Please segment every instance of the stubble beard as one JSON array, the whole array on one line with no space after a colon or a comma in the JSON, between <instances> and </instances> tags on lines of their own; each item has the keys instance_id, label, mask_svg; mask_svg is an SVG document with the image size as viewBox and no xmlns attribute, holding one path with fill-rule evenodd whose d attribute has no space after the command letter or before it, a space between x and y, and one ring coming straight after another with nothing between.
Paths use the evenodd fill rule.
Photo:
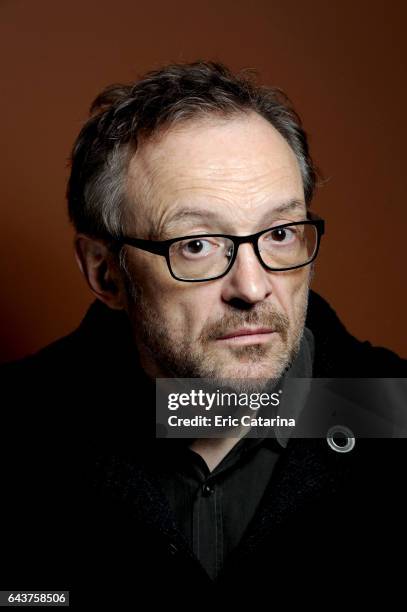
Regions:
<instances>
[{"instance_id":1,"label":"stubble beard","mask_svg":"<svg viewBox=\"0 0 407 612\"><path fill-rule=\"evenodd\" d=\"M171 329L148 304L141 290L126 273L126 285L128 297L128 312L139 348L149 354L150 361L154 361L163 377L211 379L211 385L227 387L242 392L260 392L274 387L290 367L298 353L304 329L308 298L308 285L301 302L296 310L294 320L291 325L287 316L268 304L251 311L237 310L225 315L219 320L206 322L197 341L183 337L181 331ZM239 346L228 345L220 352L217 338L234 329L249 325L271 328L276 332L268 343Z\"/></svg>"}]
</instances>

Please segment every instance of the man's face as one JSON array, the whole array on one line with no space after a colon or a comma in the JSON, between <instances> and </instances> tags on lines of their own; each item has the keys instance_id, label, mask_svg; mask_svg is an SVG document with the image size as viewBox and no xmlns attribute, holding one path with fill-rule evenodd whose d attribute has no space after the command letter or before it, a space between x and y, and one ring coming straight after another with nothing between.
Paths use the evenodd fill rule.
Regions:
<instances>
[{"instance_id":1,"label":"man's face","mask_svg":"<svg viewBox=\"0 0 407 612\"><path fill-rule=\"evenodd\" d=\"M264 269L258 260L250 243L240 245L235 264L224 278L196 283L181 282L171 277L164 257L127 246L127 264L129 293L128 310L143 368L153 377L161 376L227 378L278 378L296 355L304 326L311 266L283 272L274 272ZM129 211L126 231L128 235L159 240L205 233L247 235L287 222L304 220L307 216L302 181L296 157L284 139L266 120L254 113L226 119L215 118L183 124L140 146L130 164L128 179ZM239 335L244 328L260 333Z\"/></svg>"}]
</instances>

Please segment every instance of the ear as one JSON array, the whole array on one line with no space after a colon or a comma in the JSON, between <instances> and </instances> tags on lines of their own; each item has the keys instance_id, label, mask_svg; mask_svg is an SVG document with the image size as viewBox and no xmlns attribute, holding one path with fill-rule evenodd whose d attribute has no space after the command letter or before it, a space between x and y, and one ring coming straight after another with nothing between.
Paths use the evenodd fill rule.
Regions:
<instances>
[{"instance_id":1,"label":"ear","mask_svg":"<svg viewBox=\"0 0 407 612\"><path fill-rule=\"evenodd\" d=\"M78 234L75 238L75 254L78 265L88 284L93 294L108 306L113 309L124 309L126 302L126 294L122 274L119 268L117 260L103 241L95 239L83 234Z\"/></svg>"}]
</instances>

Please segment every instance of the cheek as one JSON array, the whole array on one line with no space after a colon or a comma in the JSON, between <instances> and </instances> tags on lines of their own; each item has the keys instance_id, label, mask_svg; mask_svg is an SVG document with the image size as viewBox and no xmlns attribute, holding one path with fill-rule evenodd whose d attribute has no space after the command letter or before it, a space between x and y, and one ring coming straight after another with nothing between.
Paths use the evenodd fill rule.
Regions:
<instances>
[{"instance_id":1,"label":"cheek","mask_svg":"<svg viewBox=\"0 0 407 612\"><path fill-rule=\"evenodd\" d=\"M157 311L161 308L165 306L167 299L176 288L177 284L176 280L172 278L168 269L165 258L151 253L135 250L129 258L127 267L130 275L136 285L141 288L144 304Z\"/></svg>"},{"instance_id":2,"label":"cheek","mask_svg":"<svg viewBox=\"0 0 407 612\"><path fill-rule=\"evenodd\" d=\"M175 280L170 274L164 259L148 253L142 253L140 257L132 261L131 268L131 275L143 289L143 296L145 305L151 312L155 312L157 316L168 329L169 333L173 333L178 336L194 338L198 337L203 326L210 316L216 296L205 283L188 283Z\"/></svg>"},{"instance_id":3,"label":"cheek","mask_svg":"<svg viewBox=\"0 0 407 612\"><path fill-rule=\"evenodd\" d=\"M192 283L179 283L173 290L169 290L166 297L166 302L167 320L171 320L173 328L177 326L176 332L178 336L191 340L191 341L198 338L204 326L214 311L216 296L203 285Z\"/></svg>"},{"instance_id":4,"label":"cheek","mask_svg":"<svg viewBox=\"0 0 407 612\"><path fill-rule=\"evenodd\" d=\"M276 277L274 285L275 287L274 291L281 308L292 322L298 319L303 313L306 305L310 276L310 272L308 268L304 268L284 274L280 276Z\"/></svg>"}]
</instances>

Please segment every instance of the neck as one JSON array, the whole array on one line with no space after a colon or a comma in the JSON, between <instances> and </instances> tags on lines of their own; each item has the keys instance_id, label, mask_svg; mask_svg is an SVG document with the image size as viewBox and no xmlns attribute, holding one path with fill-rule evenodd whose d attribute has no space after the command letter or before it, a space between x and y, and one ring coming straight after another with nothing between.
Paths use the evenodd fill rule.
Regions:
<instances>
[{"instance_id":1,"label":"neck","mask_svg":"<svg viewBox=\"0 0 407 612\"><path fill-rule=\"evenodd\" d=\"M196 439L190 446L192 450L200 455L207 465L209 470L212 472L216 467L238 442L241 438L223 438L215 439L212 438L208 439Z\"/></svg>"}]
</instances>

